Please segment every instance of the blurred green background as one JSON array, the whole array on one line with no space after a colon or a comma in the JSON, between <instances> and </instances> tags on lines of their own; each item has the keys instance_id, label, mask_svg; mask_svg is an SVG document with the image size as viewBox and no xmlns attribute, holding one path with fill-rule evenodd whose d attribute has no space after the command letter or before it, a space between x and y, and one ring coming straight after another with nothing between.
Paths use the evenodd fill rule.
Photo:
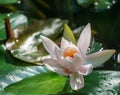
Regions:
<instances>
[{"instance_id":1,"label":"blurred green background","mask_svg":"<svg viewBox=\"0 0 120 95\"><path fill-rule=\"evenodd\" d=\"M81 25L86 25L89 21L93 27L91 28L97 32L96 39L97 40L100 42L104 43L105 47L108 48L114 48L118 50L120 49L120 8L120 1L118 0L18 0L1 0L0 3L0 14L4 13L17 12L19 11L31 18L39 19L56 18L68 19L70 27L73 29Z\"/></svg>"},{"instance_id":2,"label":"blurred green background","mask_svg":"<svg viewBox=\"0 0 120 95\"><path fill-rule=\"evenodd\" d=\"M1 0L0 3L0 16L4 18L2 15L10 13L17 13L15 12L21 13L27 16L29 20L30 18L34 19L43 20L51 18L56 18L67 19L69 22L69 26L73 29L75 29L80 26L85 25L90 22L91 24L92 30L95 31L95 35L94 36L96 40L97 41L103 44L103 47L109 49L116 49L117 51L116 55L117 54L119 54L120 50L120 9L120 0ZM114 59L116 60L117 57L115 55Z\"/></svg>"}]
</instances>

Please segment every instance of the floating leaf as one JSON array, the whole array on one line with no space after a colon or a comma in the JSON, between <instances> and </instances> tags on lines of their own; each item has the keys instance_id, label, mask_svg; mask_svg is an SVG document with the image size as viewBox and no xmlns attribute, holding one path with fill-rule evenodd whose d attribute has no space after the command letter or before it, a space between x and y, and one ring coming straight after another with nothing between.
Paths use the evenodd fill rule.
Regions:
<instances>
[{"instance_id":1,"label":"floating leaf","mask_svg":"<svg viewBox=\"0 0 120 95\"><path fill-rule=\"evenodd\" d=\"M17 95L3 90L0 90L0 95Z\"/></svg>"},{"instance_id":2,"label":"floating leaf","mask_svg":"<svg viewBox=\"0 0 120 95\"><path fill-rule=\"evenodd\" d=\"M31 67L31 64L17 59L12 56L6 49L6 48L2 43L0 46L0 66L1 64L0 69L0 89L2 89L10 84L21 80L27 77L34 76L32 75L38 74L42 72L46 72L48 70L44 69L46 68L42 66L38 66L32 65Z\"/></svg>"},{"instance_id":3,"label":"floating leaf","mask_svg":"<svg viewBox=\"0 0 120 95\"><path fill-rule=\"evenodd\" d=\"M21 27L16 28L13 30L14 34L14 37L10 37L6 43L6 46L9 51L13 54L13 56L24 61L36 64L41 64L41 63L43 56L47 55L47 54L43 47L42 46L40 38L40 35L42 35L52 38L54 40L58 39L59 38L59 34L61 33L60 31L62 28L65 22L67 22L66 20L56 19L49 19L47 20L34 21L30 24L21 26ZM17 20L15 21L11 25L15 26L14 25L18 20L22 20L18 18L19 19L15 19Z\"/></svg>"},{"instance_id":4,"label":"floating leaf","mask_svg":"<svg viewBox=\"0 0 120 95\"><path fill-rule=\"evenodd\" d=\"M41 74L28 78L25 79L19 82L13 84L5 88L5 92L6 91L13 93L16 93L18 95L20 93L24 94L33 95L54 94L65 95L97 95L115 95L119 95L120 93L119 86L120 88L120 73L117 71L93 71L90 75L86 76L85 77L85 84L84 88L81 89L77 91L71 91L68 89L69 88L69 84L66 84L65 83L66 79L65 77L61 77L58 75L54 73L45 73ZM65 84L67 87L67 90L63 90ZM60 93L58 92L62 92Z\"/></svg>"},{"instance_id":5,"label":"floating leaf","mask_svg":"<svg viewBox=\"0 0 120 95\"><path fill-rule=\"evenodd\" d=\"M51 94L55 94L62 93L64 90L67 78L68 77L62 77L55 73L49 72L48 73L44 73L28 78L25 79L21 81L11 85L5 88L6 91L18 94L21 93L21 94L34 95L42 95ZM68 87L69 83L67 86L69 89L69 85Z\"/></svg>"}]
</instances>

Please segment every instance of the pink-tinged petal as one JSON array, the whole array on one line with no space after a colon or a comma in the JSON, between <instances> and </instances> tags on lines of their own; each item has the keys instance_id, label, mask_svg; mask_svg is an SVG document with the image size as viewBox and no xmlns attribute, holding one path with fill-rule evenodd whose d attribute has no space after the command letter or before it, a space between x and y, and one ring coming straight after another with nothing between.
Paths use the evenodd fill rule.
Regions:
<instances>
[{"instance_id":1,"label":"pink-tinged petal","mask_svg":"<svg viewBox=\"0 0 120 95\"><path fill-rule=\"evenodd\" d=\"M55 49L55 47L59 48L53 41L46 37L41 35L40 37L45 48L50 54L53 58L56 58Z\"/></svg>"},{"instance_id":2,"label":"pink-tinged petal","mask_svg":"<svg viewBox=\"0 0 120 95\"><path fill-rule=\"evenodd\" d=\"M83 61L80 56L76 54L75 53L74 58L67 57L62 59L62 63L64 64L65 68L67 68L69 71L74 72L78 72L80 68L81 68L83 63L84 63L84 59Z\"/></svg>"},{"instance_id":3,"label":"pink-tinged petal","mask_svg":"<svg viewBox=\"0 0 120 95\"><path fill-rule=\"evenodd\" d=\"M65 65L61 59L62 59L62 54L60 53L62 53L60 49L56 48L55 47L56 58L59 64L63 67L65 67Z\"/></svg>"},{"instance_id":4,"label":"pink-tinged petal","mask_svg":"<svg viewBox=\"0 0 120 95\"><path fill-rule=\"evenodd\" d=\"M70 73L69 72L65 72L65 69L63 68L54 68L55 72L60 75L64 76L68 76Z\"/></svg>"},{"instance_id":5,"label":"pink-tinged petal","mask_svg":"<svg viewBox=\"0 0 120 95\"><path fill-rule=\"evenodd\" d=\"M50 58L48 59L44 59L43 62L46 67L50 70L53 71L55 71L54 68L61 68L61 67L58 63L58 61Z\"/></svg>"},{"instance_id":6,"label":"pink-tinged petal","mask_svg":"<svg viewBox=\"0 0 120 95\"><path fill-rule=\"evenodd\" d=\"M84 81L83 76L77 73L74 73L70 75L70 83L71 87L73 90L77 90L83 87L84 87Z\"/></svg>"},{"instance_id":7,"label":"pink-tinged petal","mask_svg":"<svg viewBox=\"0 0 120 95\"><path fill-rule=\"evenodd\" d=\"M92 64L89 64L81 66L79 73L82 75L87 75L92 72L93 68Z\"/></svg>"},{"instance_id":8,"label":"pink-tinged petal","mask_svg":"<svg viewBox=\"0 0 120 95\"><path fill-rule=\"evenodd\" d=\"M91 40L91 30L89 22L83 30L78 41L78 47L81 48L82 51L86 54L87 51Z\"/></svg>"},{"instance_id":9,"label":"pink-tinged petal","mask_svg":"<svg viewBox=\"0 0 120 95\"><path fill-rule=\"evenodd\" d=\"M95 53L88 55L86 59L85 64L92 64L94 68L102 64L108 60L115 52L115 50L102 50L104 51L99 51Z\"/></svg>"},{"instance_id":10,"label":"pink-tinged petal","mask_svg":"<svg viewBox=\"0 0 120 95\"><path fill-rule=\"evenodd\" d=\"M84 54L84 52L80 49L82 48L79 48L79 52L82 59L83 60L87 59L86 58L86 54Z\"/></svg>"},{"instance_id":11,"label":"pink-tinged petal","mask_svg":"<svg viewBox=\"0 0 120 95\"><path fill-rule=\"evenodd\" d=\"M69 46L69 43L66 39L62 38L61 43L61 49L63 49Z\"/></svg>"},{"instance_id":12,"label":"pink-tinged petal","mask_svg":"<svg viewBox=\"0 0 120 95\"><path fill-rule=\"evenodd\" d=\"M70 73L66 73L64 68L62 67L61 66L58 62L57 60L51 59L50 58L48 59L43 60L45 66L50 70L59 74L60 75L64 76L68 76L69 74Z\"/></svg>"}]
</instances>

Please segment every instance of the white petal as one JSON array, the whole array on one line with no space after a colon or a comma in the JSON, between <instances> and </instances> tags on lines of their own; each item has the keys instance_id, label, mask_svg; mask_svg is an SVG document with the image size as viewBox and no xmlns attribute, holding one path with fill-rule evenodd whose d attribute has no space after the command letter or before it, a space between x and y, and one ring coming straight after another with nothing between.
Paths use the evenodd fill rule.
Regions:
<instances>
[{"instance_id":1,"label":"white petal","mask_svg":"<svg viewBox=\"0 0 120 95\"><path fill-rule=\"evenodd\" d=\"M82 65L81 69L80 67L80 72L79 73L83 75L87 75L92 72L93 68L92 64L88 64L86 65Z\"/></svg>"},{"instance_id":2,"label":"white petal","mask_svg":"<svg viewBox=\"0 0 120 95\"><path fill-rule=\"evenodd\" d=\"M62 67L66 67L65 66L62 60L62 54L60 53L62 53L60 49L56 48L55 47L56 58L59 63Z\"/></svg>"},{"instance_id":3,"label":"white petal","mask_svg":"<svg viewBox=\"0 0 120 95\"><path fill-rule=\"evenodd\" d=\"M71 87L73 90L77 90L83 87L84 85L84 81L83 76L77 73L74 73L70 75L70 83Z\"/></svg>"},{"instance_id":4,"label":"white petal","mask_svg":"<svg viewBox=\"0 0 120 95\"><path fill-rule=\"evenodd\" d=\"M57 68L53 69L56 70L54 71L60 75L64 76L68 76L69 74L70 73L66 73L64 70L64 68Z\"/></svg>"},{"instance_id":5,"label":"white petal","mask_svg":"<svg viewBox=\"0 0 120 95\"><path fill-rule=\"evenodd\" d=\"M62 60L63 65L64 63L65 69L66 67L69 71L74 72L78 72L80 68L81 68L83 63L84 63L84 60L80 59L82 58L76 54L75 54L74 58L67 57L63 59Z\"/></svg>"},{"instance_id":6,"label":"white petal","mask_svg":"<svg viewBox=\"0 0 120 95\"><path fill-rule=\"evenodd\" d=\"M78 52L78 47L73 43L66 40L67 39L62 38L61 45L61 50L65 51L63 50L66 49L68 47L70 47L76 49Z\"/></svg>"},{"instance_id":7,"label":"white petal","mask_svg":"<svg viewBox=\"0 0 120 95\"><path fill-rule=\"evenodd\" d=\"M58 60L55 60L50 58L48 59L44 59L43 62L48 69L54 71L55 72L54 68L61 68L61 67L57 61Z\"/></svg>"},{"instance_id":8,"label":"white petal","mask_svg":"<svg viewBox=\"0 0 120 95\"><path fill-rule=\"evenodd\" d=\"M46 67L50 70L59 74L60 75L67 76L70 75L64 72L64 68L62 67L61 66L58 62L57 60L51 59L46 59L43 61Z\"/></svg>"},{"instance_id":9,"label":"white petal","mask_svg":"<svg viewBox=\"0 0 120 95\"><path fill-rule=\"evenodd\" d=\"M62 38L61 43L61 49L63 49L69 46L69 43L66 39Z\"/></svg>"},{"instance_id":10,"label":"white petal","mask_svg":"<svg viewBox=\"0 0 120 95\"><path fill-rule=\"evenodd\" d=\"M52 57L56 58L55 49L55 47L59 48L53 41L48 38L41 35L40 37L45 48L50 54Z\"/></svg>"},{"instance_id":11,"label":"white petal","mask_svg":"<svg viewBox=\"0 0 120 95\"><path fill-rule=\"evenodd\" d=\"M95 67L96 67L102 64L108 60L115 52L115 50L102 50L104 51L100 51L93 54L88 55L86 59L85 64L92 64L94 68Z\"/></svg>"},{"instance_id":12,"label":"white petal","mask_svg":"<svg viewBox=\"0 0 120 95\"><path fill-rule=\"evenodd\" d=\"M91 40L91 30L89 22L83 30L78 41L78 47L81 48L82 51L86 54L87 51Z\"/></svg>"}]
</instances>

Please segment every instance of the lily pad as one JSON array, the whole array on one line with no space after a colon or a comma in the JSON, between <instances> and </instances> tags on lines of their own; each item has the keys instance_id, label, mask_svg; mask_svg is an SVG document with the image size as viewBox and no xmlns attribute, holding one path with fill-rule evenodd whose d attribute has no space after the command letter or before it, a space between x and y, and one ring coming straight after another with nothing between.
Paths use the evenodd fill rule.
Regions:
<instances>
[{"instance_id":1,"label":"lily pad","mask_svg":"<svg viewBox=\"0 0 120 95\"><path fill-rule=\"evenodd\" d=\"M46 20L34 21L33 23L26 25L20 27L13 30L14 34L14 38L9 38L6 44L7 49L13 54L13 56L21 60L32 63L36 64L40 64L42 60L43 56L47 55L47 53L42 46L40 38L40 35L43 35L53 39L53 40L57 40L58 39L61 32L60 31L62 28L64 24L64 23L68 22L66 20L56 19L48 19Z\"/></svg>"},{"instance_id":2,"label":"lily pad","mask_svg":"<svg viewBox=\"0 0 120 95\"><path fill-rule=\"evenodd\" d=\"M119 95L120 93L119 86L120 88L120 73L117 71L93 71L90 75L86 76L85 77L85 84L84 88L81 89L77 91L73 91L69 89L69 83L65 84L65 82L67 79L66 77L62 77L54 73L48 73L50 72L41 74L28 78L27 78L23 80L8 86L8 87L5 88L5 92L6 91L17 94L18 95L19 93L31 95L35 95L54 94L65 95ZM65 86L67 86L67 93L64 89Z\"/></svg>"},{"instance_id":3,"label":"lily pad","mask_svg":"<svg viewBox=\"0 0 120 95\"><path fill-rule=\"evenodd\" d=\"M38 74L42 72L46 72L48 70L44 69L46 68L41 66L31 65L31 64L24 61L22 61L13 57L10 53L10 52L7 51L5 46L2 44L0 46L0 66L1 64L0 69L0 88L1 90L5 87L12 83L19 81L27 77L34 76L32 75Z\"/></svg>"},{"instance_id":4,"label":"lily pad","mask_svg":"<svg viewBox=\"0 0 120 95\"><path fill-rule=\"evenodd\" d=\"M49 72L48 73L44 73L28 78L25 79L21 81L11 85L5 88L6 91L11 92L17 94L21 93L21 94L36 95L42 95L51 94L55 94L60 93L64 90L66 81L67 79L67 77L62 77L55 73Z\"/></svg>"},{"instance_id":5,"label":"lily pad","mask_svg":"<svg viewBox=\"0 0 120 95\"><path fill-rule=\"evenodd\" d=\"M120 89L119 91L120 85L120 73L117 71L94 71L93 73L85 77L85 87L83 88L79 91L74 91L68 94L71 95L119 95L120 93Z\"/></svg>"}]
</instances>

